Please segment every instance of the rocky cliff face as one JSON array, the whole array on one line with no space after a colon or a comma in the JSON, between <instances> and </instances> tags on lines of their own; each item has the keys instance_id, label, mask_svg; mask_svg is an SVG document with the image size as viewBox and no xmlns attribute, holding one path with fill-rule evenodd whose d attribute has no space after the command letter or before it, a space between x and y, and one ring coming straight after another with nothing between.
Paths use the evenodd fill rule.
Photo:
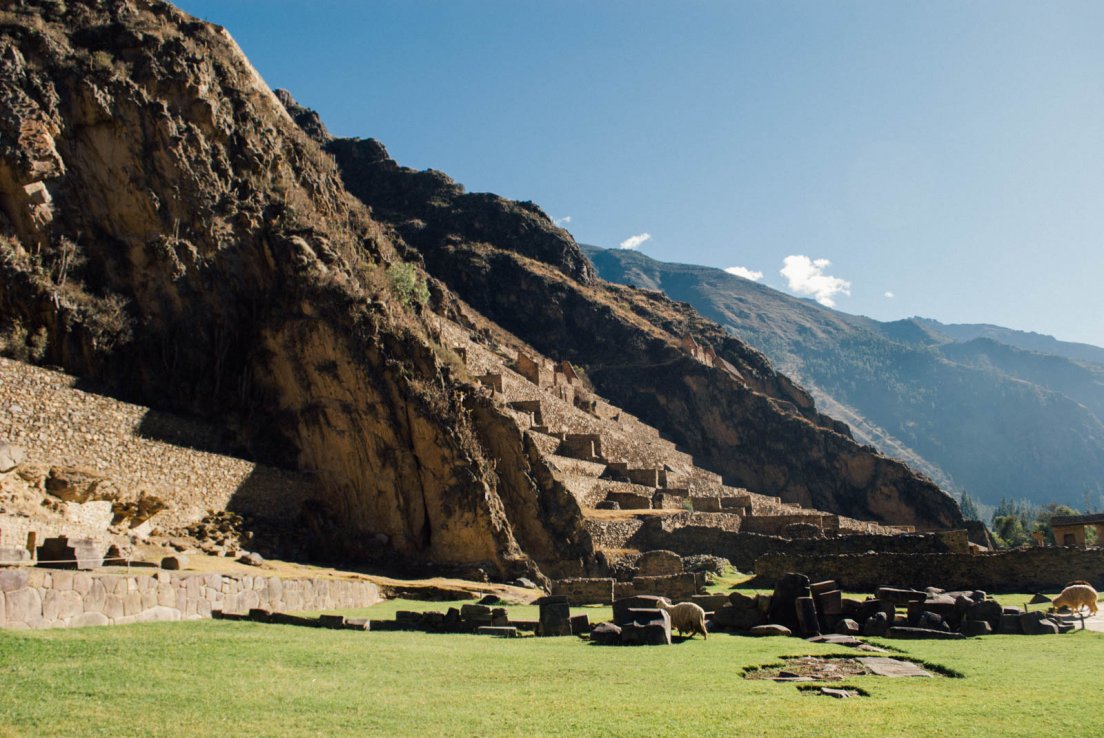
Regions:
<instances>
[{"instance_id":1,"label":"rocky cliff face","mask_svg":"<svg viewBox=\"0 0 1104 738\"><path fill-rule=\"evenodd\" d=\"M688 308L654 293L619 287L596 280L571 236L534 207L483 195L470 195L438 172L416 172L398 166L376 140L321 138L336 159L347 187L421 253L427 269L480 311L546 354L582 365L600 393L663 431L706 467L723 474L726 482L849 516L927 528L961 525L957 504L931 482L898 463L854 442L847 426L818 413L810 396L769 364L763 356Z\"/></svg>"},{"instance_id":2,"label":"rocky cliff face","mask_svg":"<svg viewBox=\"0 0 1104 738\"><path fill-rule=\"evenodd\" d=\"M556 570L587 555L587 543L560 498L548 498L524 462L513 475L498 475L491 460L509 454L526 459L522 435L447 358L434 338L434 320L416 289L426 278L415 266L403 264L393 241L362 204L347 194L335 165L298 127L223 29L201 23L157 0L42 2L0 3L0 309L7 352L62 366L142 403L215 418L232 430L240 449L263 461L317 472L328 493L300 518L330 556L373 556L385 550L432 562L482 566L498 576ZM434 284L434 304L444 311L453 299ZM562 264L582 278L588 263Z\"/></svg>"}]
</instances>

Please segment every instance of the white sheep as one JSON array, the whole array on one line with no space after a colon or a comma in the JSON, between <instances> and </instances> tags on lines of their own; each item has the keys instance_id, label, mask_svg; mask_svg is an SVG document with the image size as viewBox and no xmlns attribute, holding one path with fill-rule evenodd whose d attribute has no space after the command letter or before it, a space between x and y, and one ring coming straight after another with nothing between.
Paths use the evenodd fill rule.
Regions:
<instances>
[{"instance_id":1,"label":"white sheep","mask_svg":"<svg viewBox=\"0 0 1104 738\"><path fill-rule=\"evenodd\" d=\"M660 598L657 602L657 608L666 611L670 618L672 629L679 630L679 634L690 633L692 638L695 633L701 633L704 639L708 638L705 622L705 612L701 606L691 602L683 602L673 605L668 598Z\"/></svg>"}]
</instances>

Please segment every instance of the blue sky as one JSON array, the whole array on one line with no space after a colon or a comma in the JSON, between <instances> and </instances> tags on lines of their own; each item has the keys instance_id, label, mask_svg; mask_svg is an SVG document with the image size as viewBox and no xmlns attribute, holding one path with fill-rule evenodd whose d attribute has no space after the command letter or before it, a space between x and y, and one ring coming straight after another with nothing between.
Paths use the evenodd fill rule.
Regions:
<instances>
[{"instance_id":1,"label":"blue sky","mask_svg":"<svg viewBox=\"0 0 1104 738\"><path fill-rule=\"evenodd\" d=\"M535 201L583 242L612 248L627 241L654 258L760 271L764 284L834 303L841 310L889 320L918 314L948 322L989 322L1104 346L1104 7L1104 3L1051 1L799 2L552 0L534 1L185 0L182 9L228 28L271 86L288 88L338 135L378 137L402 165L443 170L469 189Z\"/></svg>"}]
</instances>

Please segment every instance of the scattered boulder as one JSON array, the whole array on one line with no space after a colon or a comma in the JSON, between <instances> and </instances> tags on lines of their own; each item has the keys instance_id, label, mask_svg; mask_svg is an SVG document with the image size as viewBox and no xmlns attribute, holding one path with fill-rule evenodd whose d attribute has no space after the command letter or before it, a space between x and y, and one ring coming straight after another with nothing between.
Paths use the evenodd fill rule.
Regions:
<instances>
[{"instance_id":1,"label":"scattered boulder","mask_svg":"<svg viewBox=\"0 0 1104 738\"><path fill-rule=\"evenodd\" d=\"M174 555L163 557L160 562L160 568L166 570L180 570L186 568L188 565L188 557L182 553Z\"/></svg>"},{"instance_id":2,"label":"scattered boulder","mask_svg":"<svg viewBox=\"0 0 1104 738\"><path fill-rule=\"evenodd\" d=\"M989 622L981 620L964 620L960 628L960 632L967 637L973 637L992 634L993 630Z\"/></svg>"},{"instance_id":3,"label":"scattered boulder","mask_svg":"<svg viewBox=\"0 0 1104 738\"><path fill-rule=\"evenodd\" d=\"M848 636L855 636L860 634L862 630L858 623L856 621L849 618L842 618L837 624L835 632L838 634Z\"/></svg>"},{"instance_id":4,"label":"scattered boulder","mask_svg":"<svg viewBox=\"0 0 1104 738\"><path fill-rule=\"evenodd\" d=\"M1057 624L1052 620L1043 611L1024 612L1019 617L1021 627L1025 635L1034 635L1057 634L1059 631Z\"/></svg>"},{"instance_id":5,"label":"scattered boulder","mask_svg":"<svg viewBox=\"0 0 1104 738\"><path fill-rule=\"evenodd\" d=\"M1003 613L1003 608L997 601L988 599L977 601L966 610L965 618L971 620L983 620L988 622L991 628L995 630L999 628L1000 624L1000 620Z\"/></svg>"},{"instance_id":6,"label":"scattered boulder","mask_svg":"<svg viewBox=\"0 0 1104 738\"><path fill-rule=\"evenodd\" d=\"M863 626L863 636L885 636L890 626L890 620L884 611L878 611L866 620Z\"/></svg>"},{"instance_id":7,"label":"scattered boulder","mask_svg":"<svg viewBox=\"0 0 1104 738\"><path fill-rule=\"evenodd\" d=\"M263 565L265 560L260 554L253 552L247 552L242 553L237 560L240 563L251 566L258 567Z\"/></svg>"},{"instance_id":8,"label":"scattered boulder","mask_svg":"<svg viewBox=\"0 0 1104 738\"><path fill-rule=\"evenodd\" d=\"M793 633L788 627L778 624L763 624L750 628L749 633L753 636L761 636L765 637L774 636L789 636Z\"/></svg>"},{"instance_id":9,"label":"scattered boulder","mask_svg":"<svg viewBox=\"0 0 1104 738\"><path fill-rule=\"evenodd\" d=\"M611 622L605 622L597 625L591 631L589 637L592 642L602 645L619 645L621 641L622 628Z\"/></svg>"}]
</instances>

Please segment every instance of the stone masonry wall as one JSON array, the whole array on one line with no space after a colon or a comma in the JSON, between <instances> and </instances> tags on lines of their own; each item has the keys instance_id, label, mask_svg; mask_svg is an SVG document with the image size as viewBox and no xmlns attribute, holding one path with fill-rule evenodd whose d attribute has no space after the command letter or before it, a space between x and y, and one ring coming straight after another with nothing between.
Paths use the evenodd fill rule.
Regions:
<instances>
[{"instance_id":1,"label":"stone masonry wall","mask_svg":"<svg viewBox=\"0 0 1104 738\"><path fill-rule=\"evenodd\" d=\"M187 524L200 518L207 509L226 509L233 499L234 510L276 520L298 513L302 500L314 496L314 484L310 476L262 466L236 457L199 449L218 449L221 442L217 430L201 422L156 411L77 389L72 376L0 357L0 436L26 449L28 463L85 467L109 476L120 489L142 489L174 503L174 508L158 515L158 526Z\"/></svg>"},{"instance_id":2,"label":"stone masonry wall","mask_svg":"<svg viewBox=\"0 0 1104 738\"><path fill-rule=\"evenodd\" d=\"M862 553L868 550L908 553L936 553L965 552L967 548L965 532L959 531L891 536L877 535L847 535L829 538L793 540L741 531L734 532L701 525L669 525L667 520L650 519L621 546L640 550L667 549L684 556L706 554L725 557L742 571L751 571L760 557L774 553L795 553L815 555L854 553Z\"/></svg>"},{"instance_id":3,"label":"stone masonry wall","mask_svg":"<svg viewBox=\"0 0 1104 738\"><path fill-rule=\"evenodd\" d=\"M980 589L988 591L1060 591L1070 580L1085 579L1098 588L1104 587L1104 549L1054 548L1033 548L980 554L946 553L867 553L836 555L823 555L770 553L756 561L756 576L769 584L788 572L800 572L815 580L834 579L847 589L865 591L884 585L919 588L933 586L949 589Z\"/></svg>"},{"instance_id":4,"label":"stone masonry wall","mask_svg":"<svg viewBox=\"0 0 1104 738\"><path fill-rule=\"evenodd\" d=\"M209 618L213 610L243 613L254 607L276 611L320 610L371 606L383 600L377 584L361 580L317 579L284 579L274 576L160 571L149 574L110 574L36 568L0 569L0 628L29 628L74 627Z\"/></svg>"},{"instance_id":5,"label":"stone masonry wall","mask_svg":"<svg viewBox=\"0 0 1104 738\"><path fill-rule=\"evenodd\" d=\"M550 593L555 596L559 595L566 596L570 605L575 606L594 604L612 605L614 594L614 580L610 578L568 578L568 579L553 580Z\"/></svg>"}]
</instances>

